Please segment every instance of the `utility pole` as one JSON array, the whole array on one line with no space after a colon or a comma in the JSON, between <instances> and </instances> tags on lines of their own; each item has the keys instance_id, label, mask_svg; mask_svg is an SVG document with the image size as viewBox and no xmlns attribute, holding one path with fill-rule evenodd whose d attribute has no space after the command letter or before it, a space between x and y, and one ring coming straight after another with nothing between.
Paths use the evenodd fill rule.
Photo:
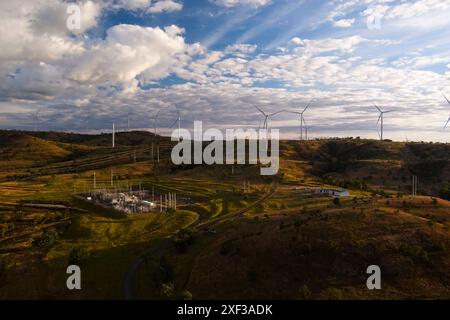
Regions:
<instances>
[{"instance_id":1,"label":"utility pole","mask_svg":"<svg viewBox=\"0 0 450 320\"><path fill-rule=\"evenodd\" d=\"M94 171L93 181L93 185L94 191L95 193L96 187L96 172Z\"/></svg>"}]
</instances>

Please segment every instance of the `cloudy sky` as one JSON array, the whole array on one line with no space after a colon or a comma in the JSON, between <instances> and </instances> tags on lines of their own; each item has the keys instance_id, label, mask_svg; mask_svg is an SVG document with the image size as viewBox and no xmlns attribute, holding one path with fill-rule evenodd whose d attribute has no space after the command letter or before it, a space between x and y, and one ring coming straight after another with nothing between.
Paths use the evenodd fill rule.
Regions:
<instances>
[{"instance_id":1,"label":"cloudy sky","mask_svg":"<svg viewBox=\"0 0 450 320\"><path fill-rule=\"evenodd\" d=\"M378 115L373 103L393 112L387 115L385 122L386 138L401 140L450 141L450 130L442 129L450 114L450 107L441 94L450 95L450 0L331 0L103 0L91 1L37 0L1 0L0 8L0 129L85 131L96 132L110 130L113 120L119 128L126 128L128 114L133 129L149 129L153 127L153 118L159 110L158 127L165 133L176 119L177 110L181 111L184 127L192 127L192 120L203 120L206 127L228 128L239 127L258 127L262 119L255 105L269 113L284 110L301 110L312 100L311 108L305 115L311 137L352 136L378 138L376 123ZM273 117L269 123L272 128L279 128L284 137L295 138L299 135L299 121L291 114L285 113ZM76 24L76 12L72 4L77 4L81 14L80 24Z\"/></svg>"}]
</instances>

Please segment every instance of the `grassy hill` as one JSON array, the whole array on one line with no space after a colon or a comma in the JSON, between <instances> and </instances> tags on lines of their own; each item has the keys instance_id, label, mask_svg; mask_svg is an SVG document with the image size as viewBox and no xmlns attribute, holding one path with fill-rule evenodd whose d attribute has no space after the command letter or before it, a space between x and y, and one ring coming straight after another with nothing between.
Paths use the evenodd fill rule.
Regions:
<instances>
[{"instance_id":1,"label":"grassy hill","mask_svg":"<svg viewBox=\"0 0 450 320\"><path fill-rule=\"evenodd\" d=\"M441 198L450 197L450 144L403 143L355 139L339 139L281 142L279 175L271 177L260 176L258 165L213 166L201 165L174 166L170 161L170 139L143 132L123 132L116 135L116 148L111 148L111 134L83 135L69 133L0 131L0 298L120 299L123 295L123 282L131 263L141 256L146 256L136 269L136 297L162 299L192 295L193 299L284 298L296 299L445 298L450 297L450 203ZM127 188L132 185L163 193L173 192L190 200L175 212L155 212L138 216L127 216L81 201L77 194L92 189L94 173L98 189ZM65 268L74 255L81 256L85 280L83 292L68 292L65 288ZM366 268L373 264L381 266L383 274L383 291L368 291L365 285ZM308 190L322 186L347 188L352 196L336 200L311 194ZM419 197L410 198L412 174L419 177ZM156 161L156 145L160 145L160 161Z\"/></svg>"},{"instance_id":2,"label":"grassy hill","mask_svg":"<svg viewBox=\"0 0 450 320\"><path fill-rule=\"evenodd\" d=\"M173 270L172 282L178 290L189 290L196 299L359 299L450 298L450 250L450 202L436 201L426 197L414 199L388 200L377 199L370 203L361 200L338 206L317 207L310 205L299 208L272 210L269 206L262 212L254 213L233 221L227 221L216 227L215 234L203 231L196 234L194 243L186 253L180 253L174 247L160 253L141 275L141 295L151 298L158 298L154 280L148 277L156 272L160 257L164 257ZM365 285L367 277L366 268L374 264L380 266L383 273L383 291L369 292Z\"/></svg>"}]
</instances>

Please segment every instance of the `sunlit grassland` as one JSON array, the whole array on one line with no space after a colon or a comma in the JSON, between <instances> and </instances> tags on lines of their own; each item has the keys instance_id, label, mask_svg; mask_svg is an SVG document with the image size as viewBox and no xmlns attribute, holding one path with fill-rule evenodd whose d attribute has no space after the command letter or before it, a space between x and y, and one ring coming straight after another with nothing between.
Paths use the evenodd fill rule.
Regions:
<instances>
[{"instance_id":1,"label":"sunlit grassland","mask_svg":"<svg viewBox=\"0 0 450 320\"><path fill-rule=\"evenodd\" d=\"M172 214L160 213L153 213L136 216L127 216L116 218L109 218L99 215L84 214L74 217L72 224L57 245L48 252L44 260L50 270L54 270L56 277L54 283L61 283L65 277L61 277L62 271L68 264L68 258L71 250L78 247L84 248L89 254L89 258L82 266L85 289L81 296L91 298L120 298L120 290L124 274L133 258L141 254L144 249L154 240L169 236L181 229L185 228L197 220L198 215L190 211L178 211ZM67 292L63 290L66 296L70 297ZM58 287L53 288L56 292Z\"/></svg>"}]
</instances>

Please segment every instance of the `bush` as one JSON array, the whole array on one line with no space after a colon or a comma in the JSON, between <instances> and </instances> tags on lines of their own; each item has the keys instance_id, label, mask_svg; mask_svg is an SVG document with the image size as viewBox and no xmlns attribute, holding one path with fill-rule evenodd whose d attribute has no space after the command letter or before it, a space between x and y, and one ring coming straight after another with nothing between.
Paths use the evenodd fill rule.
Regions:
<instances>
[{"instance_id":1,"label":"bush","mask_svg":"<svg viewBox=\"0 0 450 320\"><path fill-rule=\"evenodd\" d=\"M187 290L183 290L181 294L181 300L192 300L193 297L192 296L191 292L190 292Z\"/></svg>"},{"instance_id":2,"label":"bush","mask_svg":"<svg viewBox=\"0 0 450 320\"><path fill-rule=\"evenodd\" d=\"M181 230L174 238L174 245L178 253L186 253L190 245L192 245L195 239L194 232L190 230Z\"/></svg>"},{"instance_id":3,"label":"bush","mask_svg":"<svg viewBox=\"0 0 450 320\"><path fill-rule=\"evenodd\" d=\"M160 297L161 299L172 300L192 300L192 295L188 290L184 290L180 292L176 290L174 284L171 282L167 283L165 283L161 285L160 292Z\"/></svg>"},{"instance_id":4,"label":"bush","mask_svg":"<svg viewBox=\"0 0 450 320\"><path fill-rule=\"evenodd\" d=\"M45 230L42 236L37 242L38 246L44 248L46 248L51 246L56 243L55 242L59 240L59 235L57 231L53 228L51 228Z\"/></svg>"},{"instance_id":5,"label":"bush","mask_svg":"<svg viewBox=\"0 0 450 320\"><path fill-rule=\"evenodd\" d=\"M174 299L175 297L175 293L174 284L172 283L161 284L160 295L160 297L163 299Z\"/></svg>"},{"instance_id":6,"label":"bush","mask_svg":"<svg viewBox=\"0 0 450 320\"><path fill-rule=\"evenodd\" d=\"M299 293L300 299L307 299L311 296L311 292L308 286L307 285L303 285L299 290Z\"/></svg>"},{"instance_id":7,"label":"bush","mask_svg":"<svg viewBox=\"0 0 450 320\"><path fill-rule=\"evenodd\" d=\"M321 299L330 300L341 300L342 298L342 291L336 288L327 288L327 289L323 291L320 293L320 297Z\"/></svg>"}]
</instances>

